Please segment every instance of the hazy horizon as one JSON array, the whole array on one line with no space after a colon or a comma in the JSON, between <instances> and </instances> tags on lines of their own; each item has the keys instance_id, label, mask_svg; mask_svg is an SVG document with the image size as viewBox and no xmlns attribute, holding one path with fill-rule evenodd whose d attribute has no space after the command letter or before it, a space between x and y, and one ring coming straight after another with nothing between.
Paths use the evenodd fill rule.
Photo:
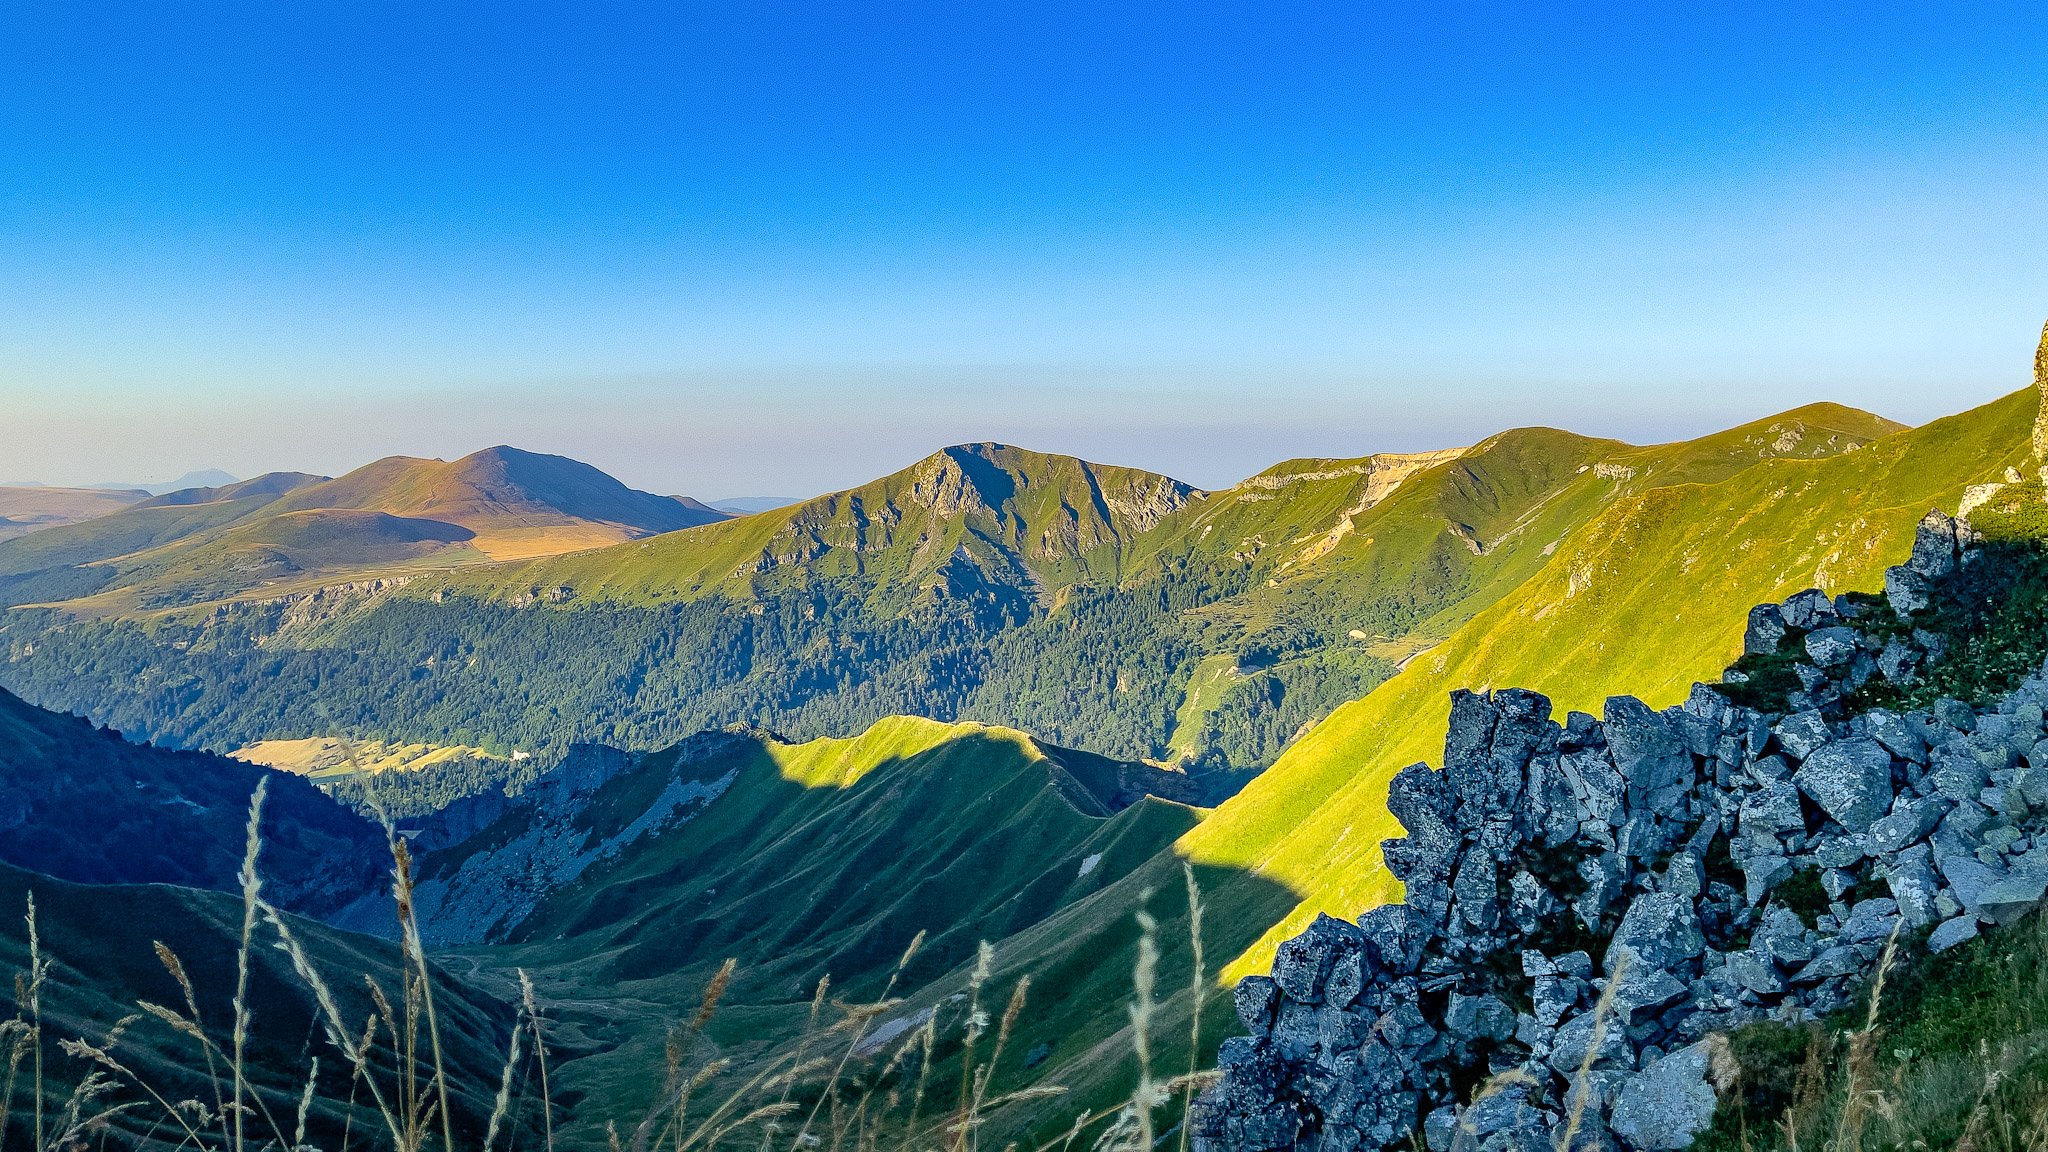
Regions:
<instances>
[{"instance_id":1,"label":"hazy horizon","mask_svg":"<svg viewBox=\"0 0 2048 1152\"><path fill-rule=\"evenodd\" d=\"M1681 10L1321 5L839 9L816 5L725 11L630 5L593 9L370 5L334 11L161 15L13 12L0 19L0 182L0 413L35 434L0 440L0 475L62 483L173 477L191 469L344 471L385 454L454 457L497 442L583 459L642 489L693 494L826 491L858 483L954 442L990 439L1154 469L1217 488L1283 458L1442 448L1527 423L1651 443L1827 399L1917 424L2024 386L2048 296L2048 12L2014 5L1848 13L1817 5Z\"/></svg>"}]
</instances>

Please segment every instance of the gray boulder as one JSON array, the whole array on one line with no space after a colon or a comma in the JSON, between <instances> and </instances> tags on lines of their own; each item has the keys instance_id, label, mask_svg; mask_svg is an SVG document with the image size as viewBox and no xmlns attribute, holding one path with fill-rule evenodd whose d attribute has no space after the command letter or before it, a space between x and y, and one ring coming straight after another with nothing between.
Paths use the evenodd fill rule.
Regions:
<instances>
[{"instance_id":1,"label":"gray boulder","mask_svg":"<svg viewBox=\"0 0 2048 1152\"><path fill-rule=\"evenodd\" d=\"M1917 670L1922 654L1918 649L1899 638L1895 637L1887 641L1876 661L1879 673L1891 682L1899 684L1912 684L1918 680Z\"/></svg>"},{"instance_id":2,"label":"gray boulder","mask_svg":"<svg viewBox=\"0 0 2048 1152\"><path fill-rule=\"evenodd\" d=\"M1747 655L1770 655L1776 652L1779 644L1788 631L1777 604L1762 604L1750 609L1745 630L1743 651Z\"/></svg>"},{"instance_id":3,"label":"gray boulder","mask_svg":"<svg viewBox=\"0 0 2048 1152\"><path fill-rule=\"evenodd\" d=\"M1793 627L1808 630L1823 628L1838 623L1840 618L1832 600L1821 589L1811 588L1795 594L1782 603L1780 610L1785 622Z\"/></svg>"},{"instance_id":4,"label":"gray boulder","mask_svg":"<svg viewBox=\"0 0 2048 1152\"><path fill-rule=\"evenodd\" d=\"M1923 859L1899 860L1887 872L1886 881L1900 912L1910 927L1919 928L1933 922L1937 915L1935 901L1940 889L1939 881Z\"/></svg>"},{"instance_id":5,"label":"gray boulder","mask_svg":"<svg viewBox=\"0 0 2048 1152\"><path fill-rule=\"evenodd\" d=\"M2001 926L2011 923L2040 906L2048 890L2048 873L2015 871L2004 879L1994 882L1979 893L1977 901L1981 914Z\"/></svg>"},{"instance_id":6,"label":"gray boulder","mask_svg":"<svg viewBox=\"0 0 2048 1152\"><path fill-rule=\"evenodd\" d=\"M1876 741L1866 737L1830 743L1814 752L1794 776L1794 782L1826 812L1851 832L1862 832L1891 808L1891 755Z\"/></svg>"},{"instance_id":7,"label":"gray boulder","mask_svg":"<svg viewBox=\"0 0 2048 1152\"><path fill-rule=\"evenodd\" d=\"M1973 856L1957 854L1940 861L1939 868L1958 901L1973 914L1981 912L1983 896L2008 877L2004 871L1987 865Z\"/></svg>"},{"instance_id":8,"label":"gray boulder","mask_svg":"<svg viewBox=\"0 0 2048 1152\"><path fill-rule=\"evenodd\" d=\"M1773 780L1751 793L1742 801L1738 816L1740 829L1747 835L1760 831L1769 839L1788 831L1805 831L1806 825L1797 787L1791 781Z\"/></svg>"},{"instance_id":9,"label":"gray boulder","mask_svg":"<svg viewBox=\"0 0 2048 1152\"><path fill-rule=\"evenodd\" d=\"M1491 994L1469 996L1453 993L1449 996L1443 1019L1444 1030L1455 1040L1461 1042L1479 1039L1503 1041L1513 1037L1516 1026L1516 1017L1513 1009Z\"/></svg>"},{"instance_id":10,"label":"gray boulder","mask_svg":"<svg viewBox=\"0 0 2048 1152\"><path fill-rule=\"evenodd\" d=\"M1421 762L1402 769L1389 784L1387 808L1401 823L1407 836L1382 843L1383 857L1390 872L1405 881L1412 877L1441 878L1448 876L1461 840L1452 825L1453 800L1447 779Z\"/></svg>"},{"instance_id":11,"label":"gray boulder","mask_svg":"<svg viewBox=\"0 0 2048 1152\"><path fill-rule=\"evenodd\" d=\"M1953 807L1953 802L1942 796L1918 798L1902 795L1895 801L1892 812L1873 822L1867 833L1867 848L1873 854L1896 852L1926 837Z\"/></svg>"},{"instance_id":12,"label":"gray boulder","mask_svg":"<svg viewBox=\"0 0 2048 1152\"><path fill-rule=\"evenodd\" d=\"M1280 998L1279 990L1270 976L1254 975L1241 979L1234 992L1234 1004L1239 1017L1253 1037L1258 1038L1270 1035Z\"/></svg>"},{"instance_id":13,"label":"gray boulder","mask_svg":"<svg viewBox=\"0 0 2048 1152\"><path fill-rule=\"evenodd\" d=\"M1780 722L1774 730L1781 748L1793 759L1804 760L1815 751L1832 740L1833 735L1819 711L1809 709L1792 714Z\"/></svg>"},{"instance_id":14,"label":"gray boulder","mask_svg":"<svg viewBox=\"0 0 2048 1152\"><path fill-rule=\"evenodd\" d=\"M1939 953L1975 938L1979 933L1979 922L1975 915L1965 914L1946 921L1934 929L1926 941L1931 952Z\"/></svg>"},{"instance_id":15,"label":"gray boulder","mask_svg":"<svg viewBox=\"0 0 2048 1152\"><path fill-rule=\"evenodd\" d=\"M1741 864L1745 879L1745 900L1749 905L1760 904L1777 885L1790 878L1794 870L1789 860L1785 856L1774 854L1761 854L1747 857Z\"/></svg>"},{"instance_id":16,"label":"gray boulder","mask_svg":"<svg viewBox=\"0 0 2048 1152\"><path fill-rule=\"evenodd\" d=\"M1919 726L1889 711L1875 710L1866 715L1869 735L1880 742L1896 757L1924 764L1927 758L1927 746Z\"/></svg>"},{"instance_id":17,"label":"gray boulder","mask_svg":"<svg viewBox=\"0 0 2048 1152\"><path fill-rule=\"evenodd\" d=\"M1633 697L1620 696L1607 699L1603 726L1614 765L1626 782L1628 807L1640 812L1658 813L1668 811L1690 790L1694 782L1694 763L1691 755L1665 718Z\"/></svg>"},{"instance_id":18,"label":"gray boulder","mask_svg":"<svg viewBox=\"0 0 2048 1152\"><path fill-rule=\"evenodd\" d=\"M1671 893L1645 893L1634 898L1609 944L1603 963L1606 973L1613 976L1625 957L1632 968L1671 969L1702 954L1705 942L1693 902Z\"/></svg>"},{"instance_id":19,"label":"gray boulder","mask_svg":"<svg viewBox=\"0 0 2048 1152\"><path fill-rule=\"evenodd\" d=\"M1586 1062L1588 1053L1593 1052L1594 1063L1611 1065L1618 1062L1632 1066L1633 1059L1625 1031L1625 1023L1610 1016L1602 1019L1596 1010L1589 1009L1564 1023L1557 1031L1547 1063L1559 1075L1574 1076Z\"/></svg>"},{"instance_id":20,"label":"gray boulder","mask_svg":"<svg viewBox=\"0 0 2048 1152\"><path fill-rule=\"evenodd\" d=\"M1272 969L1273 981L1290 999L1307 1004L1319 1003L1323 999L1324 981L1338 953L1355 953L1363 949L1363 939L1356 926L1321 913L1302 934L1283 942L1277 950Z\"/></svg>"},{"instance_id":21,"label":"gray boulder","mask_svg":"<svg viewBox=\"0 0 2048 1152\"><path fill-rule=\"evenodd\" d=\"M1707 1043L1702 1041L1666 1055L1625 1082L1608 1123L1613 1132L1631 1147L1649 1150L1681 1149L1690 1147L1695 1137L1713 1123L1717 1097L1707 1078L1709 1059Z\"/></svg>"},{"instance_id":22,"label":"gray boulder","mask_svg":"<svg viewBox=\"0 0 2048 1152\"><path fill-rule=\"evenodd\" d=\"M1804 647L1814 664L1822 668L1830 668L1849 663L1860 650L1860 635L1854 629L1842 626L1836 626L1813 631L1805 638Z\"/></svg>"},{"instance_id":23,"label":"gray boulder","mask_svg":"<svg viewBox=\"0 0 2048 1152\"><path fill-rule=\"evenodd\" d=\"M1760 995L1771 995L1783 993L1785 985L1769 955L1755 950L1746 950L1727 954L1725 966L1729 979L1738 985Z\"/></svg>"},{"instance_id":24,"label":"gray boulder","mask_svg":"<svg viewBox=\"0 0 2048 1152\"><path fill-rule=\"evenodd\" d=\"M1618 1022L1627 1022L1640 1013L1658 1011L1686 996L1689 987L1665 970L1637 967L1632 964L1614 979L1612 1006Z\"/></svg>"}]
</instances>

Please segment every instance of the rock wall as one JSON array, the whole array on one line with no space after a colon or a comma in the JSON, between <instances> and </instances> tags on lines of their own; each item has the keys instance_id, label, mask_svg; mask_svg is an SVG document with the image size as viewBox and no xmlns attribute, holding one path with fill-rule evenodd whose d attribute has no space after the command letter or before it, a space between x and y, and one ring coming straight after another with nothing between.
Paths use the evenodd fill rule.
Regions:
<instances>
[{"instance_id":1,"label":"rock wall","mask_svg":"<svg viewBox=\"0 0 2048 1152\"><path fill-rule=\"evenodd\" d=\"M1388 868L1406 884L1406 903L1370 909L1354 924L1325 916L1279 948L1271 974L1242 980L1234 997L1249 1035L1224 1043L1220 1081L1200 1098L1190 1123L1200 1152L1406 1148L1417 1134L1431 1151L1553 1149L1629 1149L1686 1148L1715 1114L1715 1034L1758 1019L1809 1020L1850 1003L1890 941L1941 950L2034 910L2048 891L2048 668L2005 698L1979 707L1944 699L1925 711L1845 713L1843 696L1878 676L1909 683L1938 652L1938 637L1875 625L1873 605L1812 590L1751 612L1746 649L1767 654L1804 646L1788 714L1762 714L1698 684L1685 704L1658 712L1627 696L1608 699L1603 719L1575 712L1557 722L1547 698L1521 689L1455 693L1441 773L1416 763L1393 779L1387 803L1408 834L1383 846ZM1946 577L1975 563L1968 524L1932 512L1919 528L1912 559L1887 578L1888 599L1903 615L1924 607ZM1500 1090L1469 1106L1475 1084L1492 1076Z\"/></svg>"}]
</instances>

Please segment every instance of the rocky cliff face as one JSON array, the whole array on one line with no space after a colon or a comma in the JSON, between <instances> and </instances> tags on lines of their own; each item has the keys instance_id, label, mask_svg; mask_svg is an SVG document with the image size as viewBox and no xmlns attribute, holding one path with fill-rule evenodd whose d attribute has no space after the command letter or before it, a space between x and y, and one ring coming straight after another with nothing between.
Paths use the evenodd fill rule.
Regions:
<instances>
[{"instance_id":1,"label":"rocky cliff face","mask_svg":"<svg viewBox=\"0 0 2048 1152\"><path fill-rule=\"evenodd\" d=\"M1923 711L1848 710L1844 698L1877 678L1909 683L1938 652L1875 602L1809 592L1751 612L1749 652L1799 658L1784 714L1738 706L1718 689L1698 684L1686 704L1657 713L1631 697L1610 698L1601 719L1577 712L1557 722L1545 697L1518 689L1455 694L1442 772L1414 764L1393 780L1387 804L1409 834L1384 846L1387 865L1406 884L1406 904L1375 907L1353 924L1325 916L1279 950L1271 975L1241 981L1235 1003L1251 1035L1225 1042L1221 1081L1202 1097L1191 1123L1201 1152L1405 1148L1418 1136L1431 1149L1683 1149L1713 1120L1718 1033L1767 1016L1796 1022L1833 1011L1853 999L1887 947L1944 949L2039 907L2048 888L2048 668L2006 697L1977 706L1946 699ZM1912 558L1886 581L1891 605L1909 615L1943 593L1943 580L1979 562L1968 525L1933 513L1922 523ZM1504 1088L1467 1107L1473 1085L1491 1075Z\"/></svg>"}]
</instances>

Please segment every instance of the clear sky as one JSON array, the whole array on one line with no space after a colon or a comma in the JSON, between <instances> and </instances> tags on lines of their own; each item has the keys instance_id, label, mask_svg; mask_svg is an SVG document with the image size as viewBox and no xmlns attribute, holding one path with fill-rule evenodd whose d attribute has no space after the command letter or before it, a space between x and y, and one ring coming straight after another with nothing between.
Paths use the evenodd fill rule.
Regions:
<instances>
[{"instance_id":1,"label":"clear sky","mask_svg":"<svg viewBox=\"0 0 2048 1152\"><path fill-rule=\"evenodd\" d=\"M195 468L339 472L386 453L450 457L501 441L589 460L639 487L700 495L805 494L881 475L951 441L993 439L1150 467L1218 487L1281 458L1440 447L1535 422L1643 441L1695 433L1821 398L1918 422L2024 386L2048 301L2048 9L2038 4L1112 4L497 3L10 5L0 12L0 479L161 480Z\"/></svg>"}]
</instances>

